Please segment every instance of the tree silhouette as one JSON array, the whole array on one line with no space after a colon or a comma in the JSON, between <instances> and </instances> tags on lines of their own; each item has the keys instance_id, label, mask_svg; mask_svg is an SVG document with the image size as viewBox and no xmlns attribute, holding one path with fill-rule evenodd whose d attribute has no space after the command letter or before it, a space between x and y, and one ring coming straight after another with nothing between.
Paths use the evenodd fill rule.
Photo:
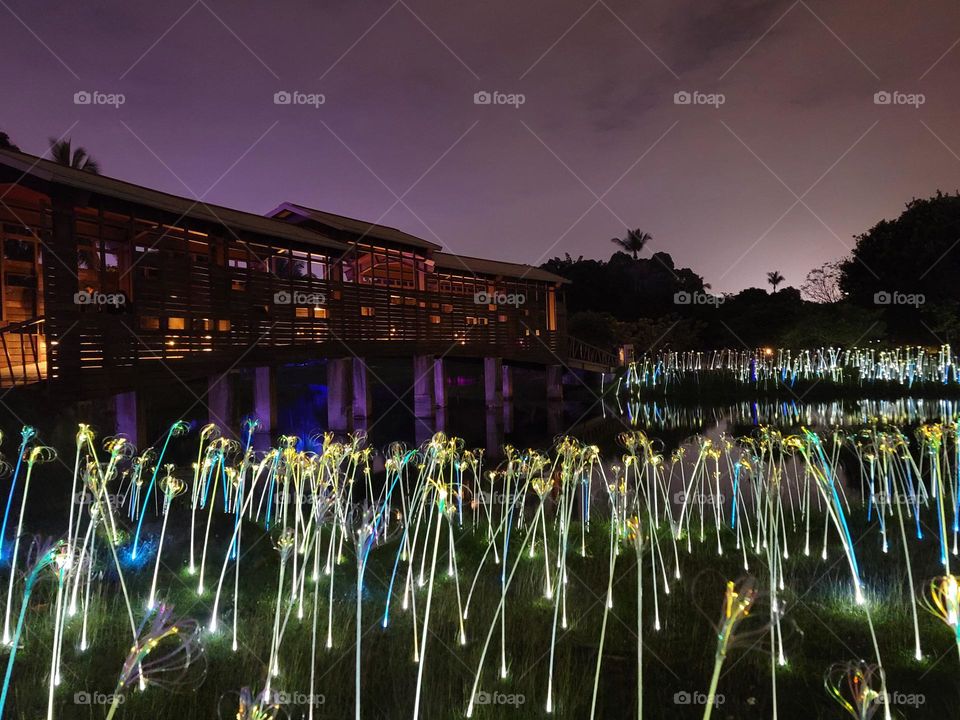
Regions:
<instances>
[{"instance_id":1,"label":"tree silhouette","mask_svg":"<svg viewBox=\"0 0 960 720\"><path fill-rule=\"evenodd\" d=\"M53 161L62 165L94 174L99 174L100 170L99 163L89 155L83 147L72 148L70 138L59 140L50 138L50 154Z\"/></svg>"},{"instance_id":2,"label":"tree silhouette","mask_svg":"<svg viewBox=\"0 0 960 720\"><path fill-rule=\"evenodd\" d=\"M829 304L836 303L843 299L843 294L840 288L841 266L841 261L829 261L809 271L800 289L803 295L812 302Z\"/></svg>"},{"instance_id":3,"label":"tree silhouette","mask_svg":"<svg viewBox=\"0 0 960 720\"><path fill-rule=\"evenodd\" d=\"M632 255L633 259L636 260L640 252L642 252L648 242L652 239L651 235L638 229L628 229L625 237L621 238L612 238L611 242L619 246L624 250Z\"/></svg>"},{"instance_id":4,"label":"tree silhouette","mask_svg":"<svg viewBox=\"0 0 960 720\"><path fill-rule=\"evenodd\" d=\"M7 133L0 131L0 149L5 150L19 151L19 149L16 145L12 143Z\"/></svg>"},{"instance_id":5,"label":"tree silhouette","mask_svg":"<svg viewBox=\"0 0 960 720\"><path fill-rule=\"evenodd\" d=\"M784 276L778 270L767 272L767 281L773 288L773 292L776 293L777 291L777 286L785 280Z\"/></svg>"}]
</instances>

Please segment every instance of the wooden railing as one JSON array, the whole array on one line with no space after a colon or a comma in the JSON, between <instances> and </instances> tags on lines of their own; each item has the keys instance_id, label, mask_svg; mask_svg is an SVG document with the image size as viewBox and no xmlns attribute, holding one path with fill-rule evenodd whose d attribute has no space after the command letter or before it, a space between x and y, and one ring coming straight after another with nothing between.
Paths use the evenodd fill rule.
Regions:
<instances>
[{"instance_id":1,"label":"wooden railing","mask_svg":"<svg viewBox=\"0 0 960 720\"><path fill-rule=\"evenodd\" d=\"M28 385L44 381L47 376L47 369L44 332L45 318L40 317L0 327L0 344L3 354L0 364L0 387L12 387Z\"/></svg>"}]
</instances>

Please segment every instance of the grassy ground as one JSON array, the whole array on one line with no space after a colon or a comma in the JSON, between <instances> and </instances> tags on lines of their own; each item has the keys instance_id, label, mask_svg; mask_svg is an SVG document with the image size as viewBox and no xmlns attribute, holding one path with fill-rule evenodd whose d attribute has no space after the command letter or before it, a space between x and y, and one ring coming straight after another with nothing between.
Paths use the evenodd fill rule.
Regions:
<instances>
[{"instance_id":1,"label":"grassy ground","mask_svg":"<svg viewBox=\"0 0 960 720\"><path fill-rule=\"evenodd\" d=\"M719 558L710 528L704 544L695 536L691 553L681 546L682 581L672 583L670 596L659 595L662 630L653 630L653 598L649 564L644 564L644 716L650 718L700 718L704 707L683 700L706 691L714 661L715 633L725 581L745 574L731 534L723 538L727 553ZM848 569L838 546L831 546L828 561L819 559L820 539L813 542L815 557L804 558L801 527L789 546L783 627L788 665L776 671L780 719L838 718L843 714L823 690L823 674L832 663L874 657L864 613L852 603ZM205 633L206 675L198 689L177 695L156 687L129 695L116 717L188 720L235 717L235 692L242 686L263 687L270 642L277 577L277 554L261 529L245 527L239 614L240 649L231 651L232 590L224 593L219 634ZM925 660L913 660L913 629L901 551L896 543L885 556L876 527L859 540L858 548L893 700L923 697L921 706L899 705L895 710L904 718L955 717L960 697L957 653L947 627L920 610L920 628ZM554 605L543 598L543 556L524 558L509 593L506 625L507 679L498 679L499 632L495 634L479 687L501 703L476 706L476 718L543 718ZM481 574L468 621L466 646L459 647L455 583L439 571L426 650L421 717L463 718L484 638L499 599L498 569L490 564ZM569 628L558 632L555 665L555 715L572 718L589 717L607 580L608 528L595 522L587 538L587 557L579 555L579 526L572 531L578 546L570 557ZM363 599L362 685L364 718L412 717L417 668L413 660L413 627L395 595L390 627L380 627L396 546L373 550ZM91 613L91 649L78 652L79 619L71 621L64 646L63 681L56 694L57 718L104 718L107 707L75 703L75 693L111 693L131 640L123 602L109 566L103 565L104 576ZM636 716L636 558L625 552L618 558L599 683L597 718L628 718ZM329 578L321 579L317 689L324 701L315 707L315 718L353 717L355 603L353 559L349 555L337 569L334 590L333 648L324 648ZM23 648L18 653L6 717L30 720L45 716L54 583L48 579L32 598ZM773 711L767 634L731 651L718 687L724 699L713 718L768 718ZM205 595L199 598L186 571L188 543L183 507L169 531L160 582L161 597L176 606L176 613L206 624L230 526L216 527ZM292 616L280 650L280 674L272 686L291 695L290 717L305 716L304 696L309 690L311 639L309 601L303 622ZM463 596L485 547L481 536L466 529L456 539ZM934 544L929 540L912 543L915 581L938 574ZM143 607L153 566L125 572L137 608ZM762 628L768 606L762 602L743 630ZM766 572L758 558L749 558L763 588ZM437 568L447 568L442 546ZM864 518L855 518L854 528L864 528ZM416 600L422 613L425 588Z\"/></svg>"}]
</instances>

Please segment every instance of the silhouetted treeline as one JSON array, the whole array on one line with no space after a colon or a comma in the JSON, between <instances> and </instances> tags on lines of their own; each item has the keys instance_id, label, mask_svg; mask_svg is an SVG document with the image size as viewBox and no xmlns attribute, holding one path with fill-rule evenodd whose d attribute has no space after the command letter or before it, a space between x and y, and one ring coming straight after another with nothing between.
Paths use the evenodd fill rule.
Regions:
<instances>
[{"instance_id":1,"label":"silhouetted treeline","mask_svg":"<svg viewBox=\"0 0 960 720\"><path fill-rule=\"evenodd\" d=\"M661 347L692 348L841 345L890 344L912 343L934 345L960 340L960 195L939 193L928 199L912 200L898 219L881 221L857 238L851 257L813 269L803 284L804 293L792 286L772 292L756 287L721 296L711 294L702 276L692 269L676 267L669 253L659 252L648 258L635 259L625 252L615 252L608 261L567 257L550 259L543 267L572 281L566 289L570 333L588 343L607 348L630 342L640 351ZM824 303L824 297L840 299Z\"/></svg>"}]
</instances>

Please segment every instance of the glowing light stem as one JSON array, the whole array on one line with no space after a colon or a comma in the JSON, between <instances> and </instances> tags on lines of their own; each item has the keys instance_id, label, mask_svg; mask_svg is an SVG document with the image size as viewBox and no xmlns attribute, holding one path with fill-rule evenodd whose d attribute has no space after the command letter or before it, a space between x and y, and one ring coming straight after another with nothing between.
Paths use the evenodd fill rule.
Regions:
<instances>
[{"instance_id":1,"label":"glowing light stem","mask_svg":"<svg viewBox=\"0 0 960 720\"><path fill-rule=\"evenodd\" d=\"M418 720L420 706L423 674L425 665L426 643L432 602L437 555L442 524L442 505L438 509L436 527L427 594L420 645L420 650L413 716L414 720Z\"/></svg>"},{"instance_id":2,"label":"glowing light stem","mask_svg":"<svg viewBox=\"0 0 960 720\"><path fill-rule=\"evenodd\" d=\"M2 526L0 526L0 560L4 555L4 549L6 542L6 531L9 513L16 488L20 470L27 445L33 436L32 430L29 426L25 426L22 433L22 440L19 448L17 461L11 482L10 489L7 500ZM6 633L5 638L4 642L6 642Z\"/></svg>"},{"instance_id":3,"label":"glowing light stem","mask_svg":"<svg viewBox=\"0 0 960 720\"><path fill-rule=\"evenodd\" d=\"M13 595L13 588L16 570L23 519L29 490L33 466L32 458L27 461L27 468L22 499L11 561L10 573L4 624L3 643L9 645L11 641L10 628L11 611Z\"/></svg>"}]
</instances>

